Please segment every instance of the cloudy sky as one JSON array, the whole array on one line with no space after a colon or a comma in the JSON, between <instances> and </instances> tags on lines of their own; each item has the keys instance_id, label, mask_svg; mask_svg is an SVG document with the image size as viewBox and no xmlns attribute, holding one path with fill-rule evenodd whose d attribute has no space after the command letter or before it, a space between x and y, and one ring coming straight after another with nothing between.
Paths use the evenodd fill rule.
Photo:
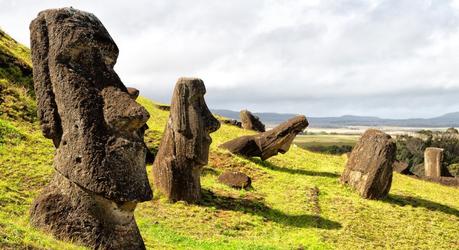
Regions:
<instances>
[{"instance_id":1,"label":"cloudy sky","mask_svg":"<svg viewBox=\"0 0 459 250\"><path fill-rule=\"evenodd\" d=\"M316 0L293 1L285 0L234 0L228 1L202 0L108 1L60 1L56 0L24 1L0 0L0 27L22 43L29 45L28 25L41 9L71 6L94 13L104 24L120 48L120 54L116 69L126 85L139 88L142 94L155 100L168 103L176 80L181 76L195 76L203 79L207 87L206 101L210 107L237 110L244 108L259 112L301 113L308 116L371 115L390 118L431 117L445 113L459 111L459 0Z\"/></svg>"}]
</instances>

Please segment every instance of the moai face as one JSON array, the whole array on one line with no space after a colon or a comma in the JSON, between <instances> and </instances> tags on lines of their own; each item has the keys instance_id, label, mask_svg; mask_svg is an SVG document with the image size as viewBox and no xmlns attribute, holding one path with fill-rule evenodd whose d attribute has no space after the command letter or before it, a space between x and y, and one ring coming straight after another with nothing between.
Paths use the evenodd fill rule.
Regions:
<instances>
[{"instance_id":1,"label":"moai face","mask_svg":"<svg viewBox=\"0 0 459 250\"><path fill-rule=\"evenodd\" d=\"M174 117L176 131L186 138L189 143L189 150L187 146L186 154L187 158L195 162L196 166L201 166L206 165L208 161L209 147L212 141L212 140L209 134L216 131L220 126L218 120L213 117L206 104L204 98L206 91L204 84L201 79L194 79L180 78L174 92L174 101L179 100L184 100L185 103L178 101L171 104L171 111L181 115L178 117Z\"/></svg>"},{"instance_id":2,"label":"moai face","mask_svg":"<svg viewBox=\"0 0 459 250\"><path fill-rule=\"evenodd\" d=\"M149 117L148 112L131 97L113 68L118 56L118 48L100 21L93 14L67 8L57 11L43 12L31 25L32 49L34 60L34 74L40 117L44 134L55 142L57 151L54 165L57 171L77 184L108 199L120 202L150 200L152 195L145 169L145 158L146 150L144 145L142 129Z\"/></svg>"}]
</instances>

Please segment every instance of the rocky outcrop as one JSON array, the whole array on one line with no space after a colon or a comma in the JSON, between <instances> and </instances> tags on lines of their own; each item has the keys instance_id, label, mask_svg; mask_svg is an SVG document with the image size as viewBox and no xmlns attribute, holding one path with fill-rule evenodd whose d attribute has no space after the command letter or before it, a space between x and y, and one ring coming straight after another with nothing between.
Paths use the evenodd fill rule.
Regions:
<instances>
[{"instance_id":1,"label":"rocky outcrop","mask_svg":"<svg viewBox=\"0 0 459 250\"><path fill-rule=\"evenodd\" d=\"M206 90L202 80L195 78L180 78L175 87L173 95L170 114L153 167L153 176L155 187L172 201L177 201L182 200L192 203L196 202L200 199L201 193L200 176L202 167L207 164L208 160L209 148L212 140L209 134L215 131L220 127L220 123L210 112L205 102L204 97Z\"/></svg>"},{"instance_id":2,"label":"rocky outcrop","mask_svg":"<svg viewBox=\"0 0 459 250\"><path fill-rule=\"evenodd\" d=\"M218 177L218 181L221 183L236 189L249 189L251 186L251 178L245 174L241 172L230 172L228 171L223 173Z\"/></svg>"},{"instance_id":3,"label":"rocky outcrop","mask_svg":"<svg viewBox=\"0 0 459 250\"><path fill-rule=\"evenodd\" d=\"M221 123L235 126L241 128L242 128L242 123L236 120L230 119L224 119L220 120L221 122Z\"/></svg>"},{"instance_id":4,"label":"rocky outcrop","mask_svg":"<svg viewBox=\"0 0 459 250\"><path fill-rule=\"evenodd\" d=\"M265 125L260 121L259 117L256 116L251 113L251 112L247 110L243 110L241 111L240 112L240 116L242 128L259 132L265 132Z\"/></svg>"},{"instance_id":5,"label":"rocky outcrop","mask_svg":"<svg viewBox=\"0 0 459 250\"><path fill-rule=\"evenodd\" d=\"M308 122L305 116L297 116L279 125L273 129L260 134L240 137L232 140L220 145L221 148L227 149L233 153L243 155L249 157L260 157L263 161L279 153L285 154L289 149L296 135L304 130L308 126Z\"/></svg>"},{"instance_id":6,"label":"rocky outcrop","mask_svg":"<svg viewBox=\"0 0 459 250\"><path fill-rule=\"evenodd\" d=\"M341 183L348 185L356 189L363 198L372 199L380 199L386 197L391 187L393 167L396 151L396 147L395 143L390 136L378 130L368 129L362 136L352 151L343 173L341 176Z\"/></svg>"},{"instance_id":7,"label":"rocky outcrop","mask_svg":"<svg viewBox=\"0 0 459 250\"><path fill-rule=\"evenodd\" d=\"M152 191L149 185L145 167L146 148L143 139L143 134L149 113L131 97L113 68L118 56L118 48L101 22L92 14L70 8L43 10L30 25L34 82L42 130L45 137L53 140L56 150L54 161L55 175L51 182L35 200L31 208L31 224L55 235L57 238L79 242L86 246L97 249L145 249L144 244L136 224L133 213L137 203L152 199Z\"/></svg>"}]
</instances>

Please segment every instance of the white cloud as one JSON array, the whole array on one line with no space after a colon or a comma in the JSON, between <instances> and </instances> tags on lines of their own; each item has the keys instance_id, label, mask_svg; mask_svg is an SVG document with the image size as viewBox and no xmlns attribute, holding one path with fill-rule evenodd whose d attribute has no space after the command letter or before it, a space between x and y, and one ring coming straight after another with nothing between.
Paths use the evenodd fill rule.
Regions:
<instances>
[{"instance_id":1,"label":"white cloud","mask_svg":"<svg viewBox=\"0 0 459 250\"><path fill-rule=\"evenodd\" d=\"M248 108L258 111L293 112L316 116L324 116L348 114L374 115L390 117L434 116L459 110L459 2L443 0L433 1L408 0L284 1L279 0L235 1L118 1L0 1L0 26L22 42L28 43L28 24L41 9L56 7L72 6L97 14L120 47L120 55L116 69L125 83L140 88L143 94L164 102L168 101L177 78L181 76L198 76L204 80L208 89L207 99L210 107L235 109Z\"/></svg>"}]
</instances>

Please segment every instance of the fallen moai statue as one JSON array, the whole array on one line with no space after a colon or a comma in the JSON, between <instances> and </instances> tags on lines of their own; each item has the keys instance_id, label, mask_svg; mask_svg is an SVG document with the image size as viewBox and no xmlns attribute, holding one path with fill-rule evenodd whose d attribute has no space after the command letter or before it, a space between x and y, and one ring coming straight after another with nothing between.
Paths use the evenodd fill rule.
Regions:
<instances>
[{"instance_id":1,"label":"fallen moai statue","mask_svg":"<svg viewBox=\"0 0 459 250\"><path fill-rule=\"evenodd\" d=\"M134 218L136 203L153 199L145 167L145 158L146 150L143 137L146 122L149 118L149 113L131 97L113 68L118 56L118 48L101 22L92 14L71 8L43 10L30 24L34 83L38 106L38 114L44 136L53 140L56 150L54 161L55 174L50 183L35 200L31 208L31 225L52 233L58 239L75 241L94 249L146 249Z\"/></svg>"},{"instance_id":2,"label":"fallen moai statue","mask_svg":"<svg viewBox=\"0 0 459 250\"><path fill-rule=\"evenodd\" d=\"M389 192L392 183L393 167L396 151L396 147L395 143L390 136L378 130L372 129L368 129L362 136L352 151L344 171L340 179L343 184L349 185L358 191L363 198L372 199L380 199L386 197Z\"/></svg>"},{"instance_id":3,"label":"fallen moai statue","mask_svg":"<svg viewBox=\"0 0 459 250\"><path fill-rule=\"evenodd\" d=\"M273 129L256 135L243 136L224 143L219 147L227 149L233 153L243 155L249 157L260 157L263 161L279 153L285 154L289 150L290 146L297 134L303 131L309 124L305 116L297 116L279 125Z\"/></svg>"},{"instance_id":4,"label":"fallen moai statue","mask_svg":"<svg viewBox=\"0 0 459 250\"><path fill-rule=\"evenodd\" d=\"M216 118L210 112L205 102L204 97L206 90L202 80L195 78L180 78L175 87L173 94L169 119L165 129L157 155L153 165L153 174L155 187L162 193L166 195L170 201L177 201L181 200L194 203L200 199L201 193L200 176L202 167L208 163L209 147L212 141L209 134L219 129L220 124Z\"/></svg>"},{"instance_id":5,"label":"fallen moai statue","mask_svg":"<svg viewBox=\"0 0 459 250\"><path fill-rule=\"evenodd\" d=\"M240 112L240 116L242 128L245 129L252 130L260 132L265 132L265 125L260 121L259 117L256 116L251 113L251 112L247 110L243 110L241 111Z\"/></svg>"}]
</instances>

